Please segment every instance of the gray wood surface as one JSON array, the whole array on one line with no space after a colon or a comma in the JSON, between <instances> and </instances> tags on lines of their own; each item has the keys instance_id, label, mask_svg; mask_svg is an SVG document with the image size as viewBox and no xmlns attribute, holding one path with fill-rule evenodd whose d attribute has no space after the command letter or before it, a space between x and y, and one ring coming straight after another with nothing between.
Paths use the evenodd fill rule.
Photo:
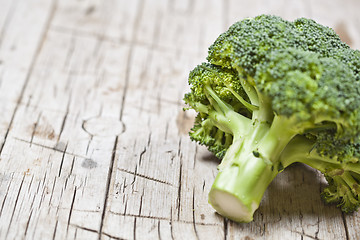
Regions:
<instances>
[{"instance_id":1,"label":"gray wood surface","mask_svg":"<svg viewBox=\"0 0 360 240\"><path fill-rule=\"evenodd\" d=\"M229 239L360 239L360 214L344 215L336 207L324 205L319 195L326 182L319 173L303 165L294 165L278 176L268 189L252 224L239 224L225 220L207 204L207 195L216 174L218 161L205 149L190 141L187 135L195 114L183 111L182 95L188 91L187 74L194 66L205 60L208 46L236 20L264 13L276 14L290 20L303 16L313 18L321 23L333 27L353 48L360 48L359 14L360 2L356 0L310 0L302 1L288 0L217 1L194 0L0 0L0 153L0 239Z\"/></svg>"}]
</instances>

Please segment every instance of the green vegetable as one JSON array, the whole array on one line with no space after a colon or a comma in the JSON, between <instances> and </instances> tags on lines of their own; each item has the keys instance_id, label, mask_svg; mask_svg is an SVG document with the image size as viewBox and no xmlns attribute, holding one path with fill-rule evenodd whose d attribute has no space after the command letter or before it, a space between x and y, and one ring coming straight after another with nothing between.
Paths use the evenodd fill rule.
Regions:
<instances>
[{"instance_id":1,"label":"green vegetable","mask_svg":"<svg viewBox=\"0 0 360 240\"><path fill-rule=\"evenodd\" d=\"M252 221L254 212L258 207L265 191L276 175L294 162L302 162L321 171L328 181L329 185L322 194L326 202L335 203L345 212L355 211L360 206L360 162L360 52L352 49L340 40L339 36L331 29L316 23L312 20L303 18L290 22L275 16L262 15L237 22L218 38L209 49L208 62L198 65L189 75L190 92L185 95L184 100L190 109L194 109L198 114L190 134L191 139L205 145L222 161L218 168L219 172L209 194L209 203L222 215L236 221L243 222Z\"/></svg>"}]
</instances>

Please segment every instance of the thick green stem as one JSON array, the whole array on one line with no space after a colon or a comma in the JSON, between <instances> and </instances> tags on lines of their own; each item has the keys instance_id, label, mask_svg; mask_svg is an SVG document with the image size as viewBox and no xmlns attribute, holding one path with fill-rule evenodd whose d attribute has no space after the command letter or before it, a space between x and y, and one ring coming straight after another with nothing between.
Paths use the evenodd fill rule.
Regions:
<instances>
[{"instance_id":1,"label":"thick green stem","mask_svg":"<svg viewBox=\"0 0 360 240\"><path fill-rule=\"evenodd\" d=\"M235 157L243 152L248 152L252 154L257 148L257 146L263 137L268 133L269 129L269 124L263 122L255 121L256 122L246 125L242 125L240 126L246 126L238 130L234 131L233 136L233 143L231 147L227 151L227 156L229 157L224 157L221 163L218 167L219 171L221 171L226 168L230 165L235 163L240 165L241 158L237 159L233 159ZM246 158L243 160L246 161Z\"/></svg>"},{"instance_id":2,"label":"thick green stem","mask_svg":"<svg viewBox=\"0 0 360 240\"><path fill-rule=\"evenodd\" d=\"M241 222L248 222L252 220L254 212L258 207L265 191L273 179L279 172L274 168L271 162L265 160L261 155L270 156L272 152L262 152L260 156L257 151L259 145L263 142L264 136L268 136L266 141L270 141L269 137L270 127L268 123L256 121L247 129L247 134L242 136L238 135L234 135L234 139L233 143L227 151L219 167L219 172L216 178L209 194L209 201L216 210L221 214L233 220ZM265 151L274 151L274 148L269 148Z\"/></svg>"},{"instance_id":3,"label":"thick green stem","mask_svg":"<svg viewBox=\"0 0 360 240\"><path fill-rule=\"evenodd\" d=\"M314 148L314 142L302 136L296 136L286 147L279 157L279 160L282 164L284 168L296 162L300 162L309 165L309 166L318 170L323 173L324 173L330 169L336 169L345 171L360 174L360 164L356 163L348 162L343 163L339 162L336 156L332 157L332 158L319 155Z\"/></svg>"},{"instance_id":4,"label":"thick green stem","mask_svg":"<svg viewBox=\"0 0 360 240\"><path fill-rule=\"evenodd\" d=\"M216 178L209 194L209 202L219 213L228 218L240 222L248 222L252 221L254 212L258 207L261 201L263 195L268 186L277 174L277 172L272 170L271 166L266 163L260 158L256 157L251 150L251 147L239 140L237 140L229 149L224 158L225 161L230 161L232 164L220 170ZM231 158L231 160L227 160L227 158Z\"/></svg>"},{"instance_id":5,"label":"thick green stem","mask_svg":"<svg viewBox=\"0 0 360 240\"><path fill-rule=\"evenodd\" d=\"M270 129L261 141L258 147L258 151L261 156L265 161L272 162L276 162L278 159L281 153L286 146L297 133L296 131L292 130L292 121L286 118L275 116Z\"/></svg>"},{"instance_id":6,"label":"thick green stem","mask_svg":"<svg viewBox=\"0 0 360 240\"><path fill-rule=\"evenodd\" d=\"M219 172L211 189L209 196L209 201L216 210L221 214L233 220L241 222L248 222L252 220L254 212L258 207L265 191L271 182L281 169L277 164L278 157L288 143L296 133L291 127L291 121L280 117L275 117L271 126L266 122L255 120L244 135L234 135L234 139L233 143L227 151L219 167Z\"/></svg>"},{"instance_id":7,"label":"thick green stem","mask_svg":"<svg viewBox=\"0 0 360 240\"><path fill-rule=\"evenodd\" d=\"M314 158L311 156L314 145L314 142L302 136L299 135L292 139L283 151L279 157L279 160L282 164L284 168L285 168L292 164L296 162L302 162L306 159Z\"/></svg>"}]
</instances>

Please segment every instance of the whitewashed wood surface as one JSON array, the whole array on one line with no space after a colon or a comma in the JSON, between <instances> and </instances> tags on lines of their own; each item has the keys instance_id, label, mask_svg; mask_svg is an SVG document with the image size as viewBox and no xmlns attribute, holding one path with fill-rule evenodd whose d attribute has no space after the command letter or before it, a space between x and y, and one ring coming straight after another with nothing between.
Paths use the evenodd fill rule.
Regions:
<instances>
[{"instance_id":1,"label":"whitewashed wood surface","mask_svg":"<svg viewBox=\"0 0 360 240\"><path fill-rule=\"evenodd\" d=\"M333 27L353 48L360 48L360 20L358 13L360 2L356 0L254 0L248 1L180 0L0 0L0 239L107 239L325 239L360 239L360 214L344 215L334 206L323 205L319 194L325 183L319 173L302 165L292 166L276 178L267 191L253 222L249 224L237 224L217 216L207 202L207 195L216 174L218 161L205 149L190 141L187 132L192 124L194 113L182 111L182 96L188 90L187 74L195 65L205 60L208 46L236 20L264 13L276 14L290 20L303 16L313 18L321 23Z\"/></svg>"}]
</instances>

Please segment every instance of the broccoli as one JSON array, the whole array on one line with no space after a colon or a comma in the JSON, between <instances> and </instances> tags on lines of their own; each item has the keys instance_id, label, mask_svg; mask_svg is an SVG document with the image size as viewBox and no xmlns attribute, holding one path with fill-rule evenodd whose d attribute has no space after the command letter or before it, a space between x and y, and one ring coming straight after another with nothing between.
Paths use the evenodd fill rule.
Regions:
<instances>
[{"instance_id":1,"label":"broccoli","mask_svg":"<svg viewBox=\"0 0 360 240\"><path fill-rule=\"evenodd\" d=\"M194 126L189 134L192 140L204 145L220 159L219 172L215 179L209 194L209 202L221 215L238 222L252 222L254 212L258 207L265 191L273 179L288 166L295 162L302 162L321 171L325 176L329 185L321 195L327 203L336 203L345 212L355 211L360 206L360 149L360 52L352 49L340 40L339 36L330 28L321 25L310 19L301 18L291 22L272 15L261 15L254 18L249 18L235 23L210 46L207 61L197 66L189 75L190 92L184 95L184 100L189 109L193 109L198 113Z\"/></svg>"}]
</instances>

